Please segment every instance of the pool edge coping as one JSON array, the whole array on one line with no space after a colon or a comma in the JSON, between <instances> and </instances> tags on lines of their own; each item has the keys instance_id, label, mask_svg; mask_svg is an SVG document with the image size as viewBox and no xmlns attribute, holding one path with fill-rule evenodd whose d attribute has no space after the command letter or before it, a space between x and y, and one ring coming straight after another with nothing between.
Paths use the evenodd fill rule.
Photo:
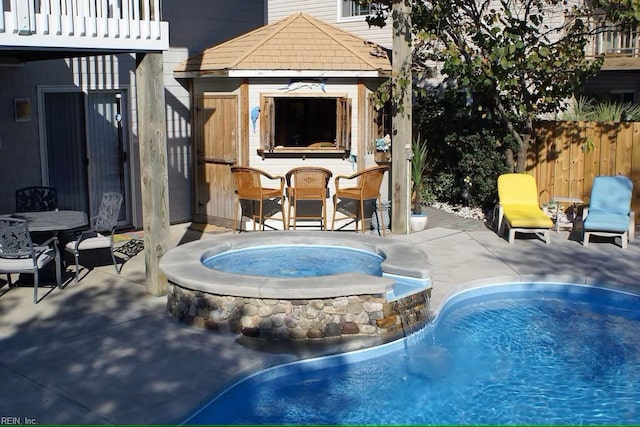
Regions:
<instances>
[{"instance_id":1,"label":"pool edge coping","mask_svg":"<svg viewBox=\"0 0 640 427\"><path fill-rule=\"evenodd\" d=\"M341 275L298 278L276 278L235 274L222 272L205 267L202 263L202 254L222 253L227 250L247 248L253 246L263 246L275 241L280 244L337 245L356 249L367 250L385 257L381 265L383 273L422 279L431 277L433 268L428 259L428 255L420 249L401 241L376 236L333 233L274 231L275 232L222 235L218 238L190 242L167 251L160 261L160 268L170 282L185 288L208 293L253 298L311 299L325 297L336 297L363 294L378 294L385 295L393 288L394 280L387 277L378 277L355 273L346 273ZM300 280L304 278L304 287L300 286ZM345 280L349 283L348 287L344 286Z\"/></svg>"}]
</instances>

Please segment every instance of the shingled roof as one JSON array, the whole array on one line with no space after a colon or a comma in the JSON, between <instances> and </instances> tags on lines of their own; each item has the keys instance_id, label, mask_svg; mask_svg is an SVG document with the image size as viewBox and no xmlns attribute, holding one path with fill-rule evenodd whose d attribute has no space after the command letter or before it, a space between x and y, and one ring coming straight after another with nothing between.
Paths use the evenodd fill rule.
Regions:
<instances>
[{"instance_id":1,"label":"shingled roof","mask_svg":"<svg viewBox=\"0 0 640 427\"><path fill-rule=\"evenodd\" d=\"M329 76L326 71L336 72L343 76L353 75L386 76L390 75L391 67L388 52L381 46L325 23L310 15L302 13L297 13L277 22L259 28L217 45L211 47L196 55L189 58L179 65L175 71L177 77L189 77L207 75L233 76L241 73L245 76L262 75L267 71L275 72L279 75L286 75L289 70L293 76L297 72L310 72L323 71L323 76Z\"/></svg>"}]
</instances>

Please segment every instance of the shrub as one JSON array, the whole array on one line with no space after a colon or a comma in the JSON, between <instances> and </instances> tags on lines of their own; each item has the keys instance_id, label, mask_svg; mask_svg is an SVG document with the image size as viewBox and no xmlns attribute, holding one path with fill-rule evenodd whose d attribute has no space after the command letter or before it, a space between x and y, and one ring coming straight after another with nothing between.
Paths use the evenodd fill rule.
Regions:
<instances>
[{"instance_id":1,"label":"shrub","mask_svg":"<svg viewBox=\"0 0 640 427\"><path fill-rule=\"evenodd\" d=\"M436 200L451 203L467 202L472 206L491 208L495 203L497 192L496 187L497 177L506 170L504 152L508 144L499 142L508 140L503 127L492 123L491 119L483 115L479 109L467 104L466 99L458 93L431 93L416 100L413 107L414 132L419 132L425 136L425 141L430 154L429 167L425 176L426 187L422 198L428 203ZM468 191L468 199L462 197L466 187Z\"/></svg>"}]
</instances>

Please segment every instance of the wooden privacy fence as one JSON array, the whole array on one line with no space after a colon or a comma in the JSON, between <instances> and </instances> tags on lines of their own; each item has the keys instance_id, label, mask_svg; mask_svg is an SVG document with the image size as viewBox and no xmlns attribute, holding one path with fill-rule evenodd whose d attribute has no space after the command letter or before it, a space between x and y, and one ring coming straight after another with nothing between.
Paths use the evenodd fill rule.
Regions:
<instances>
[{"instance_id":1,"label":"wooden privacy fence","mask_svg":"<svg viewBox=\"0 0 640 427\"><path fill-rule=\"evenodd\" d=\"M636 218L640 220L640 122L627 122L621 123L544 121L536 123L535 138L529 149L526 166L527 172L536 178L539 193L540 203L547 203L555 196L579 197L588 203L594 177L601 175L625 175L633 181L632 207L636 214Z\"/></svg>"}]
</instances>

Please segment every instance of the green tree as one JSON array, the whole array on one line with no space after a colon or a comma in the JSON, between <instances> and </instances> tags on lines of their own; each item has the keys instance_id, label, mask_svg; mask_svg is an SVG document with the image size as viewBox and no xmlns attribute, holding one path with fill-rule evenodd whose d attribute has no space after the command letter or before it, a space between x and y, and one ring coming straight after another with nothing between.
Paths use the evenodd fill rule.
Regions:
<instances>
[{"instance_id":1,"label":"green tree","mask_svg":"<svg viewBox=\"0 0 640 427\"><path fill-rule=\"evenodd\" d=\"M631 26L638 24L638 0L596 0L580 5L576 2L557 0L414 0L412 18L414 41L414 75L419 79L433 70L420 64L438 64L434 67L442 77L444 86L463 89L473 96L474 105L487 121L506 129L517 153L508 153L507 162L510 169L524 172L526 154L534 120L538 115L557 112L564 101L581 90L587 78L598 72L603 58L586 58L585 47L590 36L605 29L603 20L590 19L597 14ZM384 26L388 19L392 0L377 0L376 14L368 18L370 25Z\"/></svg>"}]
</instances>

